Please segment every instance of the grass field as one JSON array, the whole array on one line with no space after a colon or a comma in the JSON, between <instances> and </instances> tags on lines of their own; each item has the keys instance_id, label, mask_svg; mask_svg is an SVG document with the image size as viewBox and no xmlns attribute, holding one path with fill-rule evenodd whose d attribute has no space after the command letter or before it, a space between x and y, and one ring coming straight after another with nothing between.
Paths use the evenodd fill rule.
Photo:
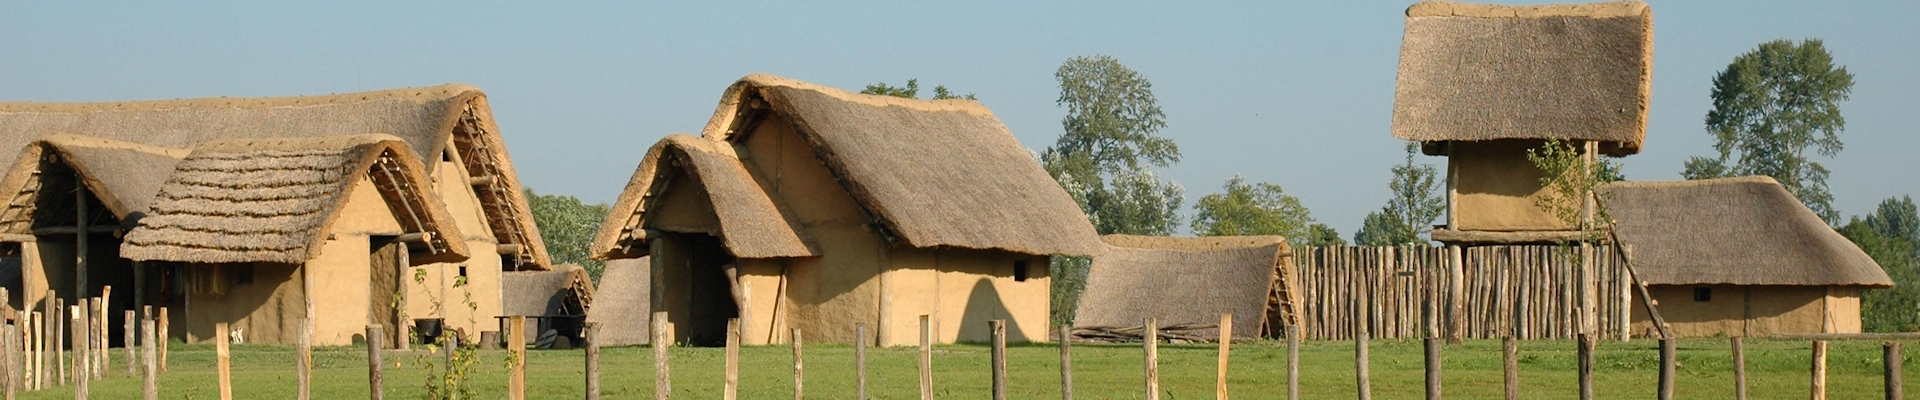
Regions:
<instances>
[{"instance_id":1,"label":"grass field","mask_svg":"<svg viewBox=\"0 0 1920 400\"><path fill-rule=\"evenodd\" d=\"M1075 396L1082 399L1142 399L1142 356L1138 345L1081 345L1075 346ZM1808 395L1808 342L1754 340L1747 343L1750 392L1753 399L1805 399ZM1595 380L1598 398L1654 398L1657 369L1657 343L1643 340L1629 343L1603 342L1597 351ZM291 348L242 344L233 348L234 397L242 399L291 399L296 386ZM1499 341L1471 341L1446 348L1444 386L1447 397L1463 399L1500 398L1503 389ZM1521 343L1521 376L1526 399L1575 398L1577 389L1572 341L1534 341ZM1732 398L1731 368L1725 339L1681 340L1676 398ZM1285 345L1273 342L1235 343L1229 382L1234 399L1285 399ZM1832 342L1828 352L1830 397L1836 399L1881 398L1881 350L1878 341ZM1380 399L1421 398L1423 389L1422 350L1418 341L1377 340L1371 345L1373 394ZM1160 349L1162 398L1172 400L1212 397L1217 353L1211 345L1163 345ZM990 394L988 348L976 345L937 346L934 358L936 394L943 399L986 399ZM1352 343L1314 342L1303 345L1301 393L1307 399L1354 398ZM314 399L367 398L367 375L363 348L315 349ZM212 346L175 344L168 373L161 377L163 399L217 399ZM777 346L742 349L741 398L792 398L791 348ZM529 353L529 399L571 399L583 396L581 351L533 351ZM1012 398L1059 398L1058 349L1046 344L1010 348L1010 393ZM605 348L602 357L602 386L605 399L649 398L654 390L650 348ZM718 348L673 348L671 357L675 398L692 399L720 398L724 353ZM808 398L851 399L854 385L851 347L819 345L806 348L805 387ZM876 399L917 399L917 353L915 348L872 349L869 354L869 395ZM389 353L386 386L389 399L420 399L424 377L416 355ZM125 376L124 353L117 353L110 378L92 384L94 399L140 398L140 379ZM505 398L505 352L485 351L475 380L483 399ZM70 385L24 395L28 399L72 399ZM1906 378L1914 379L1918 366L1907 368ZM1920 393L1909 384L1908 395Z\"/></svg>"}]
</instances>

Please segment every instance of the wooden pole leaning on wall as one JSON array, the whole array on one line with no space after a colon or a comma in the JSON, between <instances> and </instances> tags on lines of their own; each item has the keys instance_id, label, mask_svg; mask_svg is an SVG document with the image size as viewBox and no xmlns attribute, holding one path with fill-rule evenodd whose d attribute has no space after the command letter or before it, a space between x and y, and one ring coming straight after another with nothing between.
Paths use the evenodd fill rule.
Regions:
<instances>
[{"instance_id":1,"label":"wooden pole leaning on wall","mask_svg":"<svg viewBox=\"0 0 1920 400\"><path fill-rule=\"evenodd\" d=\"M723 396L723 400L736 400L738 396L738 376L740 341L740 322L738 318L730 318L728 321L724 357L725 355Z\"/></svg>"},{"instance_id":2,"label":"wooden pole leaning on wall","mask_svg":"<svg viewBox=\"0 0 1920 400\"><path fill-rule=\"evenodd\" d=\"M1883 344L1883 359L1884 377L1885 399L1890 400L1901 400L1903 396L1902 368L1903 361L1902 346L1900 342L1890 341Z\"/></svg>"},{"instance_id":3,"label":"wooden pole leaning on wall","mask_svg":"<svg viewBox=\"0 0 1920 400\"><path fill-rule=\"evenodd\" d=\"M1734 391L1736 400L1747 400L1747 388L1743 338L1739 336L1730 337L1732 360L1732 366L1734 378Z\"/></svg>"},{"instance_id":4,"label":"wooden pole leaning on wall","mask_svg":"<svg viewBox=\"0 0 1920 400\"><path fill-rule=\"evenodd\" d=\"M1588 334L1582 333L1577 335L1578 378L1579 398L1583 400L1590 400L1594 398L1592 375L1594 355L1594 344L1592 336Z\"/></svg>"},{"instance_id":5,"label":"wooden pole leaning on wall","mask_svg":"<svg viewBox=\"0 0 1920 400\"><path fill-rule=\"evenodd\" d=\"M1216 389L1216 400L1228 400L1227 376L1229 366L1232 336L1232 314L1221 314L1221 320L1219 326L1219 335Z\"/></svg>"},{"instance_id":6,"label":"wooden pole leaning on wall","mask_svg":"<svg viewBox=\"0 0 1920 400\"><path fill-rule=\"evenodd\" d=\"M1811 394L1810 398L1813 400L1823 400L1827 399L1826 382L1827 362L1826 364L1827 348L1827 342L1823 340L1812 341L1811 380Z\"/></svg>"},{"instance_id":7,"label":"wooden pole leaning on wall","mask_svg":"<svg viewBox=\"0 0 1920 400\"><path fill-rule=\"evenodd\" d=\"M791 331L792 338L791 342L792 352L792 365L794 389L794 400L803 400L803 384L804 380L803 365L803 345L802 330L794 327Z\"/></svg>"},{"instance_id":8,"label":"wooden pole leaning on wall","mask_svg":"<svg viewBox=\"0 0 1920 400\"><path fill-rule=\"evenodd\" d=\"M600 400L600 343L598 339L601 324L597 322L584 323L585 353L584 357L585 369L585 400ZM735 331L730 328L730 332Z\"/></svg>"},{"instance_id":9,"label":"wooden pole leaning on wall","mask_svg":"<svg viewBox=\"0 0 1920 400\"><path fill-rule=\"evenodd\" d=\"M1158 382L1158 359L1157 354L1158 328L1156 319L1147 317L1144 321L1143 341L1144 357L1144 373L1146 394L1145 399L1150 400L1155 400L1159 399Z\"/></svg>"},{"instance_id":10,"label":"wooden pole leaning on wall","mask_svg":"<svg viewBox=\"0 0 1920 400\"><path fill-rule=\"evenodd\" d=\"M150 314L146 318L142 318L141 322L142 326L141 332L142 336L141 346L142 360L143 400L158 400L157 365L157 357L155 323Z\"/></svg>"},{"instance_id":11,"label":"wooden pole leaning on wall","mask_svg":"<svg viewBox=\"0 0 1920 400\"><path fill-rule=\"evenodd\" d=\"M920 331L920 351L919 356L920 390L922 400L933 400L932 362L931 353L932 344L930 315L919 315Z\"/></svg>"},{"instance_id":12,"label":"wooden pole leaning on wall","mask_svg":"<svg viewBox=\"0 0 1920 400\"><path fill-rule=\"evenodd\" d=\"M385 338L384 327L379 324L367 325L366 332L368 355L369 391L371 400L384 400L383 354L385 345Z\"/></svg>"},{"instance_id":13,"label":"wooden pole leaning on wall","mask_svg":"<svg viewBox=\"0 0 1920 400\"><path fill-rule=\"evenodd\" d=\"M667 313L663 311L653 313L649 323L651 333L650 344L654 354L655 376L655 398L659 400L671 399L669 348L672 343L668 333L668 322Z\"/></svg>"},{"instance_id":14,"label":"wooden pole leaning on wall","mask_svg":"<svg viewBox=\"0 0 1920 400\"><path fill-rule=\"evenodd\" d=\"M220 400L232 400L230 366L229 339L229 327L227 323L221 322L215 325L216 364L218 379L218 391Z\"/></svg>"},{"instance_id":15,"label":"wooden pole leaning on wall","mask_svg":"<svg viewBox=\"0 0 1920 400\"><path fill-rule=\"evenodd\" d=\"M509 318L508 349L511 362L508 386L508 397L512 400L525 400L525 382L526 325L526 317L522 315L515 315Z\"/></svg>"},{"instance_id":16,"label":"wooden pole leaning on wall","mask_svg":"<svg viewBox=\"0 0 1920 400\"><path fill-rule=\"evenodd\" d=\"M1518 354L1518 340L1514 337L1508 336L1503 338L1502 343L1504 381L1504 392L1506 400L1519 400Z\"/></svg>"},{"instance_id":17,"label":"wooden pole leaning on wall","mask_svg":"<svg viewBox=\"0 0 1920 400\"><path fill-rule=\"evenodd\" d=\"M1297 324L1289 324L1284 327L1287 344L1287 394L1289 400L1299 400L1299 350L1301 339L1301 330Z\"/></svg>"},{"instance_id":18,"label":"wooden pole leaning on wall","mask_svg":"<svg viewBox=\"0 0 1920 400\"><path fill-rule=\"evenodd\" d=\"M1072 354L1072 327L1070 323L1059 327L1057 332L1060 357L1062 400L1073 400Z\"/></svg>"},{"instance_id":19,"label":"wooden pole leaning on wall","mask_svg":"<svg viewBox=\"0 0 1920 400\"><path fill-rule=\"evenodd\" d=\"M1672 400L1674 392L1674 385L1676 377L1676 355L1675 338L1661 338L1660 343L1660 372L1658 384L1658 400Z\"/></svg>"},{"instance_id":20,"label":"wooden pole leaning on wall","mask_svg":"<svg viewBox=\"0 0 1920 400\"><path fill-rule=\"evenodd\" d=\"M295 356L297 387L296 397L300 400L309 400L311 390L311 363L312 321L308 318L299 318L299 329L297 333L297 343Z\"/></svg>"},{"instance_id":21,"label":"wooden pole leaning on wall","mask_svg":"<svg viewBox=\"0 0 1920 400\"><path fill-rule=\"evenodd\" d=\"M866 355L869 339L866 323L856 323L855 360L856 386L856 394L855 398L858 400L864 400L868 398L866 394Z\"/></svg>"},{"instance_id":22,"label":"wooden pole leaning on wall","mask_svg":"<svg viewBox=\"0 0 1920 400\"><path fill-rule=\"evenodd\" d=\"M1007 372L1005 320L990 320L989 324L990 330L990 357L992 389L992 399L997 400L1007 400Z\"/></svg>"}]
</instances>

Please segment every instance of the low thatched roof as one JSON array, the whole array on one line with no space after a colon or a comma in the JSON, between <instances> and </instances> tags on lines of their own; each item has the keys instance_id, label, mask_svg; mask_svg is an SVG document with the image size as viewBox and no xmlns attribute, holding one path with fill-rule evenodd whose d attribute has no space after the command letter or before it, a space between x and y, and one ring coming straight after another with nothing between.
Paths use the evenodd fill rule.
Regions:
<instances>
[{"instance_id":1,"label":"low thatched roof","mask_svg":"<svg viewBox=\"0 0 1920 400\"><path fill-rule=\"evenodd\" d=\"M519 244L528 249L520 254L519 268L544 269L549 262L497 126L493 121L485 94L471 85L452 84L435 86L328 95L257 98L226 97L172 100L83 103L0 102L0 152L23 148L36 139L51 134L72 134L187 150L210 141L249 138L297 138L386 133L400 138L419 160L438 160L449 150L468 176L479 178L473 186L494 237L503 244ZM426 172L431 172L439 163L425 163Z\"/></svg>"},{"instance_id":2,"label":"low thatched roof","mask_svg":"<svg viewBox=\"0 0 1920 400\"><path fill-rule=\"evenodd\" d=\"M589 307L586 322L601 324L597 339L603 346L645 345L649 343L651 310L650 259L646 257L607 260L601 276L593 304Z\"/></svg>"},{"instance_id":3,"label":"low thatched roof","mask_svg":"<svg viewBox=\"0 0 1920 400\"><path fill-rule=\"evenodd\" d=\"M1140 326L1145 318L1155 318L1160 326L1193 326L1182 334L1211 338L1218 336L1220 314L1232 313L1234 322L1233 336L1239 338L1259 337L1265 332L1278 332L1278 324L1296 318L1297 294L1286 288L1292 274L1291 249L1284 238L1276 236L1213 237L1193 238L1108 235L1101 238L1109 245L1103 254L1095 256L1075 312L1074 325L1078 328L1126 328Z\"/></svg>"},{"instance_id":4,"label":"low thatched roof","mask_svg":"<svg viewBox=\"0 0 1920 400\"><path fill-rule=\"evenodd\" d=\"M595 292L593 284L585 269L573 264L555 265L550 271L519 271L507 272L502 275L500 286L502 294L502 315L508 316L519 315L531 316L584 315L590 306Z\"/></svg>"},{"instance_id":5,"label":"low thatched roof","mask_svg":"<svg viewBox=\"0 0 1920 400\"><path fill-rule=\"evenodd\" d=\"M1854 244L1834 230L1772 178L1755 176L1694 181L1613 183L1602 187L1599 192L1615 222L1614 231L1622 243L1631 246L1631 261L1638 276L1650 284L1679 285L1790 285L1891 287L1892 281L1879 265Z\"/></svg>"},{"instance_id":6,"label":"low thatched roof","mask_svg":"<svg viewBox=\"0 0 1920 400\"><path fill-rule=\"evenodd\" d=\"M768 75L749 75L728 88L702 136L716 142L730 142L740 130L772 115L786 116L813 147L815 154L875 221L875 225L894 243L920 248L943 247L1002 250L1025 254L1094 255L1099 249L1097 235L1077 205L987 108L969 100L922 100L859 94ZM636 176L613 209L594 246L594 253L609 257L631 224L624 223L639 209L651 176Z\"/></svg>"},{"instance_id":7,"label":"low thatched roof","mask_svg":"<svg viewBox=\"0 0 1920 400\"><path fill-rule=\"evenodd\" d=\"M33 142L23 149L0 183L0 191L13 194L4 208L0 208L0 233L25 235L32 233L33 218L39 204L38 196L71 189L75 177L116 217L124 221L133 220L146 213L161 184L188 150L165 148L107 139L73 135L49 135ZM51 164L57 164L74 173L61 176L48 176ZM49 199L57 204L73 201L69 199Z\"/></svg>"},{"instance_id":8,"label":"low thatched roof","mask_svg":"<svg viewBox=\"0 0 1920 400\"><path fill-rule=\"evenodd\" d=\"M1650 7L1638 1L1587 4L1508 6L1431 1L1414 4L1407 11L1391 130L1396 138L1426 142L1548 138L1601 141L1603 152L1615 155L1637 154L1644 143L1652 68L1652 23Z\"/></svg>"},{"instance_id":9,"label":"low thatched roof","mask_svg":"<svg viewBox=\"0 0 1920 400\"><path fill-rule=\"evenodd\" d=\"M705 233L720 238L729 251L740 258L805 257L819 255L796 232L793 225L749 173L732 147L724 143L681 134L674 134L664 138L650 149L629 184L628 192L640 191L642 199L655 199L671 185L698 185L706 193L719 223L719 230ZM616 247L614 239L641 227L640 216L652 206L646 201L637 201L623 193L622 201L635 201L634 210L610 216L596 240L595 249ZM693 182L674 182L669 179L657 179L683 170ZM622 229L615 235L607 235L607 229Z\"/></svg>"},{"instance_id":10,"label":"low thatched roof","mask_svg":"<svg viewBox=\"0 0 1920 400\"><path fill-rule=\"evenodd\" d=\"M204 143L179 162L151 205L150 214L125 236L120 255L131 260L203 263L242 263L246 262L303 263L318 255L332 225L362 177L371 180L405 232L425 234L419 242L410 244L416 263L464 261L468 251L448 212L427 185L431 185L420 162L400 138L389 135L356 135L312 138L237 139Z\"/></svg>"}]
</instances>

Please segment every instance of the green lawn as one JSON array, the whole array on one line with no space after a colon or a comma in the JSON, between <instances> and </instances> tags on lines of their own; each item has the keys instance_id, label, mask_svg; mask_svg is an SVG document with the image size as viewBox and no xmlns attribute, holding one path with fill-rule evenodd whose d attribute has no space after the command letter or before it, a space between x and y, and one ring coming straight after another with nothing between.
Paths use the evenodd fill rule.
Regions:
<instances>
[{"instance_id":1,"label":"green lawn","mask_svg":"<svg viewBox=\"0 0 1920 400\"><path fill-rule=\"evenodd\" d=\"M1075 347L1076 395L1083 399L1142 399L1141 351L1137 345L1081 345ZM1808 342L1755 340L1747 343L1750 393L1754 399L1802 399L1808 397ZM1628 343L1602 342L1597 355L1595 381L1598 398L1654 398L1657 373L1657 343L1645 340ZM296 383L290 348L248 345L234 347L233 365L236 399L290 399ZM1500 398L1502 387L1498 341L1471 341L1446 348L1444 387L1449 398ZM1719 338L1680 341L1677 398L1732 398L1732 379L1726 341ZM1522 381L1527 399L1576 397L1575 358L1571 341L1532 341L1521 344ZM1285 345L1272 342L1236 343L1230 377L1232 396L1243 399L1285 398ZM1878 341L1832 342L1828 361L1831 398L1862 399L1881 397L1881 350ZM1351 342L1313 342L1302 348L1302 396L1311 399L1354 398L1353 351ZM1163 345L1160 349L1163 399L1208 399L1214 390L1215 347L1203 345ZM1420 398L1424 389L1420 342L1381 340L1373 342L1373 394L1380 399ZM935 348L935 391L941 398L980 399L989 398L988 350L982 345L955 345ZM315 399L367 398L367 378L363 348L329 348L315 350ZM162 398L217 399L212 346L175 344L169 372L161 377ZM583 354L578 351L532 351L529 355L529 398L581 398ZM1059 398L1058 348L1039 345L1010 348L1011 398ZM602 357L602 389L606 398L646 398L652 396L652 350L643 348L605 348ZM791 398L790 348L779 346L744 348L741 398ZM720 398L724 352L716 348L673 348L674 395L684 399ZM806 348L806 393L813 398L851 398L853 390L852 348L821 345ZM916 348L872 349L868 392L875 399L917 398ZM422 396L423 377L416 354L388 354L387 397L411 400ZM125 376L124 353L116 353L114 374L91 387L94 398L140 398L140 379ZM486 351L476 381L483 398L505 398L505 352ZM24 395L28 399L72 398L70 385ZM1908 395L1920 395L1920 381L1909 385ZM1918 366L1908 368L1907 378L1914 379Z\"/></svg>"}]
</instances>

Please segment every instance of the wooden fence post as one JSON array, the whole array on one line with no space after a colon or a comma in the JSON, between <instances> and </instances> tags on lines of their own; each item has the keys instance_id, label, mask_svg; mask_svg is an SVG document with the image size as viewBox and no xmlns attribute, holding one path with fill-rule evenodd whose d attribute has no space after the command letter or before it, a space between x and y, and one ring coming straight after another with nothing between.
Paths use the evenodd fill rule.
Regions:
<instances>
[{"instance_id":1,"label":"wooden fence post","mask_svg":"<svg viewBox=\"0 0 1920 400\"><path fill-rule=\"evenodd\" d=\"M526 331L526 317L522 315L514 315L509 318L509 328L510 332L507 336L508 348L512 362L509 376L508 389L509 400L525 400L525 395Z\"/></svg>"},{"instance_id":2,"label":"wooden fence post","mask_svg":"<svg viewBox=\"0 0 1920 400\"><path fill-rule=\"evenodd\" d=\"M666 311L659 311L652 314L649 325L651 332L650 345L653 349L655 368L655 399L660 400L671 399L669 351L671 344L671 339L668 334L667 327L668 320Z\"/></svg>"},{"instance_id":3,"label":"wooden fence post","mask_svg":"<svg viewBox=\"0 0 1920 400\"><path fill-rule=\"evenodd\" d=\"M1440 339L1431 337L1423 339L1425 367L1426 398L1430 400L1441 400L1441 395L1442 364L1441 353L1441 344Z\"/></svg>"},{"instance_id":4,"label":"wooden fence post","mask_svg":"<svg viewBox=\"0 0 1920 400\"><path fill-rule=\"evenodd\" d=\"M0 366L4 366L4 375L0 375L0 380L4 381L4 399L12 400L16 398L19 384L18 375L19 369L17 361L20 348L17 341L18 327L17 319L13 324L4 325L5 330L0 332ZM7 314L13 314L12 310L8 309ZM4 294L0 292L0 298L4 298Z\"/></svg>"},{"instance_id":5,"label":"wooden fence post","mask_svg":"<svg viewBox=\"0 0 1920 400\"><path fill-rule=\"evenodd\" d=\"M931 326L930 315L919 315L920 329L920 360L919 358L921 399L926 400L933 399L931 348Z\"/></svg>"},{"instance_id":6,"label":"wooden fence post","mask_svg":"<svg viewBox=\"0 0 1920 400\"><path fill-rule=\"evenodd\" d=\"M1145 318L1144 323L1143 341L1144 357L1144 371L1146 394L1145 400L1155 400L1159 399L1158 388L1157 348L1158 336L1157 320L1153 318Z\"/></svg>"},{"instance_id":7,"label":"wooden fence post","mask_svg":"<svg viewBox=\"0 0 1920 400\"><path fill-rule=\"evenodd\" d=\"M168 358L170 347L170 340L169 331L170 327L168 309L167 307L159 307L157 324L159 349L159 370L163 373L167 371L168 367Z\"/></svg>"},{"instance_id":8,"label":"wooden fence post","mask_svg":"<svg viewBox=\"0 0 1920 400\"><path fill-rule=\"evenodd\" d=\"M306 400L310 398L311 384L311 349L312 321L308 318L300 318L297 335L296 360L296 373L298 386L296 395L299 400ZM133 312L128 312L130 317Z\"/></svg>"},{"instance_id":9,"label":"wooden fence post","mask_svg":"<svg viewBox=\"0 0 1920 400\"><path fill-rule=\"evenodd\" d=\"M1369 334L1368 322L1360 321L1355 324L1359 327L1354 337L1356 345L1355 350L1356 381L1357 399L1362 400L1371 400L1369 353Z\"/></svg>"},{"instance_id":10,"label":"wooden fence post","mask_svg":"<svg viewBox=\"0 0 1920 400\"><path fill-rule=\"evenodd\" d=\"M600 344L597 339L600 328L600 323L596 322L584 323L585 359L585 400L598 400L600 396ZM730 329L730 339L737 335L737 329ZM729 326L738 326L736 323Z\"/></svg>"},{"instance_id":11,"label":"wooden fence post","mask_svg":"<svg viewBox=\"0 0 1920 400\"><path fill-rule=\"evenodd\" d=\"M71 325L69 330L72 336L71 343L76 350L73 358L74 366L73 374L76 384L75 390L77 396L81 393L88 392L92 375L86 371L91 371L94 360L91 354L94 350L88 344L92 335L91 329L87 328L88 312L87 308L75 305L71 310ZM36 375L44 375L45 367L40 367ZM40 376L36 376L36 380L42 379ZM43 337L40 342L45 342Z\"/></svg>"},{"instance_id":12,"label":"wooden fence post","mask_svg":"<svg viewBox=\"0 0 1920 400\"><path fill-rule=\"evenodd\" d=\"M230 368L229 337L229 328L226 322L218 322L215 327L216 333L215 337L216 345L216 364L218 379L218 390L221 400L232 400Z\"/></svg>"},{"instance_id":13,"label":"wooden fence post","mask_svg":"<svg viewBox=\"0 0 1920 400\"><path fill-rule=\"evenodd\" d=\"M155 324L150 314L146 318L142 318L142 327L141 332L143 341L141 347L142 356L143 398L147 400L158 400L157 373L156 339Z\"/></svg>"},{"instance_id":14,"label":"wooden fence post","mask_svg":"<svg viewBox=\"0 0 1920 400\"><path fill-rule=\"evenodd\" d=\"M1287 391L1289 400L1299 400L1299 349L1301 338L1300 327L1296 324L1287 324L1285 328L1287 344Z\"/></svg>"},{"instance_id":15,"label":"wooden fence post","mask_svg":"<svg viewBox=\"0 0 1920 400\"><path fill-rule=\"evenodd\" d=\"M92 343L98 351L94 352L99 362L92 367L96 378L105 379L111 364L111 353L109 345L108 323L111 319L106 307L106 302L104 297L89 298L89 304L93 310L91 326L95 330ZM111 286L103 286L103 296L110 294Z\"/></svg>"},{"instance_id":16,"label":"wooden fence post","mask_svg":"<svg viewBox=\"0 0 1920 400\"><path fill-rule=\"evenodd\" d=\"M1827 365L1826 361L1827 349L1827 342L1823 340L1814 340L1812 344L1811 388L1811 400L1826 400L1826 375Z\"/></svg>"},{"instance_id":17,"label":"wooden fence post","mask_svg":"<svg viewBox=\"0 0 1920 400\"><path fill-rule=\"evenodd\" d=\"M1232 337L1232 314L1221 314L1221 321L1219 325L1218 363L1216 385L1216 400L1228 400L1228 393L1227 378L1229 366Z\"/></svg>"},{"instance_id":18,"label":"wooden fence post","mask_svg":"<svg viewBox=\"0 0 1920 400\"><path fill-rule=\"evenodd\" d=\"M1744 356L1743 338L1739 336L1730 337L1731 347L1735 390L1735 398L1738 400L1747 400L1747 393L1746 374Z\"/></svg>"},{"instance_id":19,"label":"wooden fence post","mask_svg":"<svg viewBox=\"0 0 1920 400\"><path fill-rule=\"evenodd\" d=\"M992 390L992 399L997 400L1007 400L1007 371L1005 325L1005 320L990 320L989 324L990 330L990 355Z\"/></svg>"},{"instance_id":20,"label":"wooden fence post","mask_svg":"<svg viewBox=\"0 0 1920 400\"><path fill-rule=\"evenodd\" d=\"M1658 384L1658 400L1669 400L1673 399L1674 383L1676 376L1676 354L1675 339L1670 337L1660 339L1660 374Z\"/></svg>"},{"instance_id":21,"label":"wooden fence post","mask_svg":"<svg viewBox=\"0 0 1920 400\"><path fill-rule=\"evenodd\" d=\"M366 332L368 352L368 364L370 400L384 400L383 356L385 335L383 326L379 324L367 325Z\"/></svg>"},{"instance_id":22,"label":"wooden fence post","mask_svg":"<svg viewBox=\"0 0 1920 400\"><path fill-rule=\"evenodd\" d=\"M1594 344L1593 339L1590 335L1582 333L1577 335L1578 376L1579 398L1583 400L1592 400L1594 395L1593 391L1592 378Z\"/></svg>"},{"instance_id":23,"label":"wooden fence post","mask_svg":"<svg viewBox=\"0 0 1920 400\"><path fill-rule=\"evenodd\" d=\"M133 310L124 310L123 347L126 354L126 358L127 372L129 377L138 375L138 367L139 363L136 352L136 344L137 342L135 334L138 328L136 316L137 312Z\"/></svg>"},{"instance_id":24,"label":"wooden fence post","mask_svg":"<svg viewBox=\"0 0 1920 400\"><path fill-rule=\"evenodd\" d=\"M792 339L791 343L792 349L792 368L794 379L794 400L803 400L803 384L804 380L803 365L803 345L802 330L798 328L791 329Z\"/></svg>"},{"instance_id":25,"label":"wooden fence post","mask_svg":"<svg viewBox=\"0 0 1920 400\"><path fill-rule=\"evenodd\" d=\"M866 323L856 323L855 361L856 383L856 400L867 400L866 389L866 355L869 338Z\"/></svg>"},{"instance_id":26,"label":"wooden fence post","mask_svg":"<svg viewBox=\"0 0 1920 400\"><path fill-rule=\"evenodd\" d=\"M1062 400L1073 400L1072 356L1071 352L1072 344L1072 328L1071 324L1065 324L1060 326L1057 334L1059 343L1062 392Z\"/></svg>"},{"instance_id":27,"label":"wooden fence post","mask_svg":"<svg viewBox=\"0 0 1920 400\"><path fill-rule=\"evenodd\" d=\"M738 318L730 318L728 321L724 355L725 361L723 396L724 400L737 400L738 384L738 376L740 341L740 322Z\"/></svg>"},{"instance_id":28,"label":"wooden fence post","mask_svg":"<svg viewBox=\"0 0 1920 400\"><path fill-rule=\"evenodd\" d=\"M61 332L71 318L60 318L56 315L65 309L65 300L55 299L47 321L51 330L49 343L52 347L53 358L51 362L53 367L52 378L56 378L58 384L65 384L70 382L66 345L67 336Z\"/></svg>"},{"instance_id":29,"label":"wooden fence post","mask_svg":"<svg viewBox=\"0 0 1920 400\"><path fill-rule=\"evenodd\" d=\"M1514 337L1509 336L1502 339L1503 364L1505 400L1519 400L1519 385L1517 347L1518 340Z\"/></svg>"},{"instance_id":30,"label":"wooden fence post","mask_svg":"<svg viewBox=\"0 0 1920 400\"><path fill-rule=\"evenodd\" d=\"M1896 341L1891 341L1883 343L1883 358L1885 398L1889 400L1902 400L1903 394L1902 369L1903 365L1902 344Z\"/></svg>"}]
</instances>

